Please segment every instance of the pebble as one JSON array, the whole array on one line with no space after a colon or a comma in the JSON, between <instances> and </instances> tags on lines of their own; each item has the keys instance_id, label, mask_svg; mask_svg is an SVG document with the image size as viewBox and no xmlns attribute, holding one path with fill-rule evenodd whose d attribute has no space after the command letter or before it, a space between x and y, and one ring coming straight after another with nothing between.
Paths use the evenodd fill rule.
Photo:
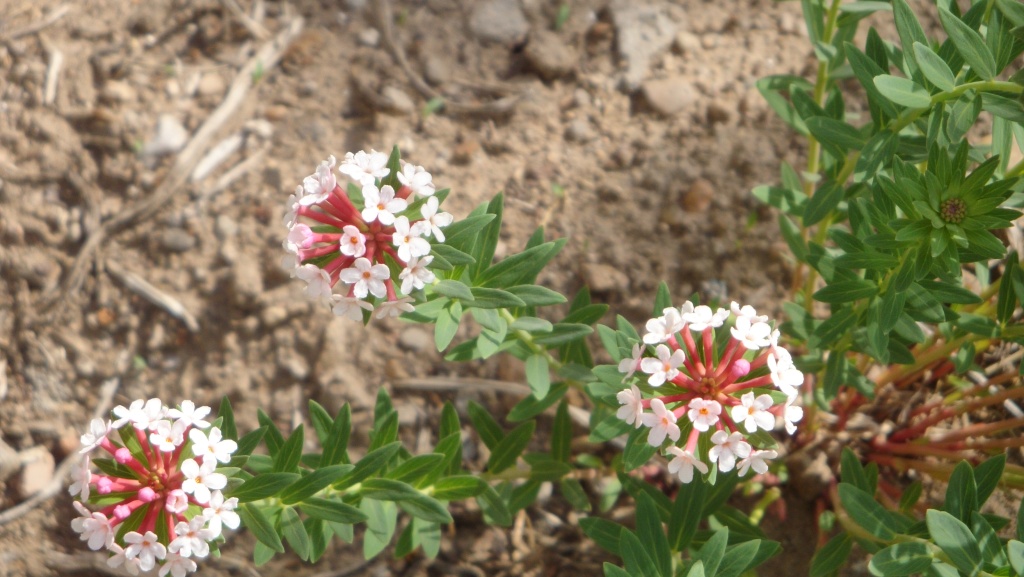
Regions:
<instances>
[{"instance_id":1,"label":"pebble","mask_svg":"<svg viewBox=\"0 0 1024 577\"><path fill-rule=\"evenodd\" d=\"M676 35L677 27L668 14L666 6L662 5L639 7L633 2L625 0L619 0L611 7L612 17L617 33L617 49L625 64L623 83L628 90L636 90L647 75L651 59L667 49L672 43Z\"/></svg>"},{"instance_id":2,"label":"pebble","mask_svg":"<svg viewBox=\"0 0 1024 577\"><path fill-rule=\"evenodd\" d=\"M301 355L292 348L288 347L278 347L276 358L278 366L295 379L301 381L305 380L309 375L311 370L309 362Z\"/></svg>"},{"instance_id":3,"label":"pebble","mask_svg":"<svg viewBox=\"0 0 1024 577\"><path fill-rule=\"evenodd\" d=\"M398 417L398 422L400 427L412 427L417 425L422 421L425 416L425 412L419 407L411 403L402 403L397 406L396 410Z\"/></svg>"},{"instance_id":4,"label":"pebble","mask_svg":"<svg viewBox=\"0 0 1024 577\"><path fill-rule=\"evenodd\" d=\"M20 467L20 460L16 451L0 438L0 484L17 471ZM74 450L77 451L78 447L78 439L76 436Z\"/></svg>"},{"instance_id":5,"label":"pebble","mask_svg":"<svg viewBox=\"0 0 1024 577\"><path fill-rule=\"evenodd\" d=\"M715 102L708 105L706 116L708 123L711 125L722 123L726 123L731 119L731 114L729 110L717 102Z\"/></svg>"},{"instance_id":6,"label":"pebble","mask_svg":"<svg viewBox=\"0 0 1024 577\"><path fill-rule=\"evenodd\" d=\"M55 459L45 447L37 446L20 452L19 456L22 466L17 485L20 498L26 499L48 486L53 478L55 467Z\"/></svg>"},{"instance_id":7,"label":"pebble","mask_svg":"<svg viewBox=\"0 0 1024 577\"><path fill-rule=\"evenodd\" d=\"M690 83L683 78L674 78L650 80L643 82L642 88L643 93L647 101L654 110L662 115L669 116L679 113L694 103L696 99L696 92Z\"/></svg>"},{"instance_id":8,"label":"pebble","mask_svg":"<svg viewBox=\"0 0 1024 577\"><path fill-rule=\"evenodd\" d=\"M134 102L137 98L137 92L129 83L117 80L110 80L105 83L100 96L105 100L117 103Z\"/></svg>"},{"instance_id":9,"label":"pebble","mask_svg":"<svg viewBox=\"0 0 1024 577\"><path fill-rule=\"evenodd\" d=\"M238 223L233 218L226 214L219 214L215 222L215 235L222 241L237 235L239 228Z\"/></svg>"},{"instance_id":10,"label":"pebble","mask_svg":"<svg viewBox=\"0 0 1024 577\"><path fill-rule=\"evenodd\" d=\"M565 133L567 139L571 141L583 143L592 140L595 136L589 120L585 117L578 117L570 122Z\"/></svg>"},{"instance_id":11,"label":"pebble","mask_svg":"<svg viewBox=\"0 0 1024 577\"><path fill-rule=\"evenodd\" d=\"M142 154L148 156L157 156L172 153L182 149L189 139L189 133L179 120L169 114L162 114L158 119L154 137L143 146Z\"/></svg>"},{"instance_id":12,"label":"pebble","mask_svg":"<svg viewBox=\"0 0 1024 577\"><path fill-rule=\"evenodd\" d=\"M358 34L357 39L361 45L369 47L377 47L380 41L380 33L376 28L368 27L370 28L365 28Z\"/></svg>"},{"instance_id":13,"label":"pebble","mask_svg":"<svg viewBox=\"0 0 1024 577\"><path fill-rule=\"evenodd\" d=\"M476 3L469 18L470 32L478 39L485 42L493 42L508 45L518 44L524 40L529 31L529 24L523 12L518 0L483 0Z\"/></svg>"},{"instance_id":14,"label":"pebble","mask_svg":"<svg viewBox=\"0 0 1024 577\"><path fill-rule=\"evenodd\" d=\"M159 235L160 245L168 251L181 253L192 249L196 244L196 239L185 230L178 228L167 228Z\"/></svg>"},{"instance_id":15,"label":"pebble","mask_svg":"<svg viewBox=\"0 0 1024 577\"><path fill-rule=\"evenodd\" d=\"M697 51L701 48L701 39L696 35L687 31L680 31L675 38L675 45L680 51L688 53L693 53Z\"/></svg>"},{"instance_id":16,"label":"pebble","mask_svg":"<svg viewBox=\"0 0 1024 577\"><path fill-rule=\"evenodd\" d=\"M688 212L694 213L705 212L710 206L715 191L713 186L709 181L702 179L695 180L688 190L681 198L681 207Z\"/></svg>"},{"instance_id":17,"label":"pebble","mask_svg":"<svg viewBox=\"0 0 1024 577\"><path fill-rule=\"evenodd\" d=\"M264 293L264 284L261 272L259 259L251 258L239 258L234 262L230 276L234 295L239 305L246 305L254 302Z\"/></svg>"},{"instance_id":18,"label":"pebble","mask_svg":"<svg viewBox=\"0 0 1024 577\"><path fill-rule=\"evenodd\" d=\"M435 86L439 86L447 84L451 81L453 72L450 59L431 53L424 58L423 64L424 76L427 82Z\"/></svg>"},{"instance_id":19,"label":"pebble","mask_svg":"<svg viewBox=\"0 0 1024 577\"><path fill-rule=\"evenodd\" d=\"M616 267L602 263L587 263L582 266L581 274L586 285L593 291L597 293L616 293L623 294L628 292L630 283L627 275Z\"/></svg>"},{"instance_id":20,"label":"pebble","mask_svg":"<svg viewBox=\"0 0 1024 577\"><path fill-rule=\"evenodd\" d=\"M527 60L544 80L551 80L567 75L573 71L576 65L577 57L575 52L558 34L545 30L538 30L531 33L529 41L525 48L524 53Z\"/></svg>"},{"instance_id":21,"label":"pebble","mask_svg":"<svg viewBox=\"0 0 1024 577\"><path fill-rule=\"evenodd\" d=\"M382 104L389 110L402 113L409 113L415 111L416 107L414 102L410 96L400 89L394 86L388 85L381 90L381 98Z\"/></svg>"},{"instance_id":22,"label":"pebble","mask_svg":"<svg viewBox=\"0 0 1024 577\"><path fill-rule=\"evenodd\" d=\"M432 333L419 327L411 327L402 331L398 339L398 344L401 349L413 352L424 352L434 347L434 338Z\"/></svg>"},{"instance_id":23,"label":"pebble","mask_svg":"<svg viewBox=\"0 0 1024 577\"><path fill-rule=\"evenodd\" d=\"M220 97L224 93L226 86L224 81L220 74L214 73L206 73L201 78L197 87L197 92L199 96L208 97Z\"/></svg>"},{"instance_id":24,"label":"pebble","mask_svg":"<svg viewBox=\"0 0 1024 577\"><path fill-rule=\"evenodd\" d=\"M260 316L260 320L265 327L270 328L274 327L284 322L288 317L288 311L284 306L276 305L270 305L262 310Z\"/></svg>"}]
</instances>

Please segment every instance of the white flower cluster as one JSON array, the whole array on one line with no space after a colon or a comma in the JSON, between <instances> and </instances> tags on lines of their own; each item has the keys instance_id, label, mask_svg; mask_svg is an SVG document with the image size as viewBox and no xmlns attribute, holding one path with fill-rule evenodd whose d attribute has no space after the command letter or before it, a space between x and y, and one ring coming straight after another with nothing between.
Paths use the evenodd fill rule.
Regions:
<instances>
[{"instance_id":1,"label":"white flower cluster","mask_svg":"<svg viewBox=\"0 0 1024 577\"><path fill-rule=\"evenodd\" d=\"M282 263L291 274L307 283L306 296L329 303L336 315L361 320L363 310L374 311L370 296L378 300L376 317L394 316L412 310L410 294L436 279L428 267L432 261L430 238L444 243L443 228L453 221L452 215L439 211L440 203L430 174L421 167L401 161L402 170L395 175L401 186L397 192L392 185L379 183L389 172L387 155L371 150L348 153L337 170L361 189L362 207L356 207L338 183L333 171L337 160L332 156L320 164L314 173L306 177L289 200L289 211L283 220L289 231L283 245L288 254ZM404 267L394 279L384 257L392 258ZM419 206L419 211L409 214L410 206L418 199L426 199ZM339 281L345 285L341 295L333 291ZM300 216L314 223L314 227L299 221ZM400 296L393 285L400 281Z\"/></svg>"},{"instance_id":2,"label":"white flower cluster","mask_svg":"<svg viewBox=\"0 0 1024 577\"><path fill-rule=\"evenodd\" d=\"M737 468L741 477L751 469L758 473L767 472L769 460L777 457L777 451L755 449L746 437L760 430L772 432L779 417L788 433L793 434L804 411L795 404L804 376L794 365L790 353L778 344L779 332L751 307L732 303L729 311L686 302L681 308L664 308L662 316L648 320L641 343L634 344L631 356L622 360L617 368L631 386L616 395L620 406L617 417L636 427L649 427L648 444L661 448L666 438L677 444L688 430L683 448L673 445L665 450L673 456L668 469L684 482L691 482L695 471L707 474L710 464L717 464L719 471L727 472ZM716 345L716 329L723 327L730 317L735 318L723 349ZM698 439L703 433L710 436L711 447L704 461L698 453ZM768 392L772 387L784 393L785 401L779 402ZM642 381L634 378L638 370L646 376Z\"/></svg>"},{"instance_id":3,"label":"white flower cluster","mask_svg":"<svg viewBox=\"0 0 1024 577\"><path fill-rule=\"evenodd\" d=\"M159 399L135 400L129 407L119 406L113 410L114 420L93 419L89 432L81 436L83 458L69 489L70 494L88 503L93 488L98 495L126 494L119 503L107 505L100 511L91 511L77 500L73 505L81 515L70 524L92 550L106 549L113 554L107 561L111 567L124 567L132 576L159 567L158 575L180 577L198 568L195 559L209 556L211 542L221 537L223 526L236 530L241 520L234 510L238 504L236 497L225 499L222 491L227 485L227 477L216 470L219 464L227 464L238 447L235 441L223 438L223 432L206 420L211 408L185 401L177 408L168 408ZM129 470L121 476L94 474L90 468L90 453L98 448L107 452L117 464ZM130 424L140 448L134 453L126 446L112 441L112 432ZM130 517L140 519L137 529L125 532L121 543L116 540L120 524ZM161 530L169 536L169 542L161 542L157 535ZM189 513L190 504L202 509L200 513ZM187 446L190 457L184 459ZM167 525L158 529L158 521Z\"/></svg>"}]
</instances>

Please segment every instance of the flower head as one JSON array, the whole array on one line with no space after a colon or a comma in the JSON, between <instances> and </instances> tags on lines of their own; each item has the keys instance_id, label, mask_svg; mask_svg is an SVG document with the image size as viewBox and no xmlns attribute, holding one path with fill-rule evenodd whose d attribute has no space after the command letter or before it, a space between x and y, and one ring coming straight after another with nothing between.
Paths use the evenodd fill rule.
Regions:
<instances>
[{"instance_id":1,"label":"flower head","mask_svg":"<svg viewBox=\"0 0 1024 577\"><path fill-rule=\"evenodd\" d=\"M422 197L429 197L434 195L435 190L430 173L426 171L423 167L403 162L402 169L397 175L399 181L404 187L409 187L413 194Z\"/></svg>"},{"instance_id":2,"label":"flower head","mask_svg":"<svg viewBox=\"0 0 1024 577\"><path fill-rule=\"evenodd\" d=\"M738 473L741 477L746 475L749 469L753 468L756 473L763 474L767 472L768 468L768 461L777 457L777 452L773 450L756 450L751 452L748 456L742 459L739 463Z\"/></svg>"},{"instance_id":3,"label":"flower head","mask_svg":"<svg viewBox=\"0 0 1024 577\"><path fill-rule=\"evenodd\" d=\"M711 440L715 445L709 450L709 457L712 462L717 462L721 472L730 472L735 466L737 458L746 458L752 450L751 445L744 440L744 436L739 432L735 432L729 433L724 430L718 430L712 435Z\"/></svg>"},{"instance_id":4,"label":"flower head","mask_svg":"<svg viewBox=\"0 0 1024 577\"><path fill-rule=\"evenodd\" d=\"M386 154L372 150L368 153L362 150L356 153L348 152L337 171L348 176L353 180L361 185L372 184L376 178L383 178L391 171L387 168L388 158Z\"/></svg>"},{"instance_id":5,"label":"flower head","mask_svg":"<svg viewBox=\"0 0 1024 577\"><path fill-rule=\"evenodd\" d=\"M629 380L639 367L644 350L639 343L635 343L632 348L631 357L623 358L618 365L618 371L625 374L623 381Z\"/></svg>"},{"instance_id":6,"label":"flower head","mask_svg":"<svg viewBox=\"0 0 1024 577\"><path fill-rule=\"evenodd\" d=\"M699 460L694 454L689 451L681 449L676 446L670 446L666 451L675 457L668 463L668 470L670 474L676 474L682 483L689 483L693 480L695 468L703 474L707 474L709 469L707 464Z\"/></svg>"},{"instance_id":7,"label":"flower head","mask_svg":"<svg viewBox=\"0 0 1024 577\"><path fill-rule=\"evenodd\" d=\"M702 432L707 431L718 422L722 409L721 405L716 401L699 398L695 398L690 401L687 416L693 423L695 430Z\"/></svg>"},{"instance_id":8,"label":"flower head","mask_svg":"<svg viewBox=\"0 0 1024 577\"><path fill-rule=\"evenodd\" d=\"M648 438L648 443L653 446L661 446L667 436L673 441L678 441L680 436L680 429L676 423L677 419L674 413L666 408L663 402L656 398L651 400L650 406L652 413L644 413L642 416L642 423L646 426L651 427Z\"/></svg>"},{"instance_id":9,"label":"flower head","mask_svg":"<svg viewBox=\"0 0 1024 577\"><path fill-rule=\"evenodd\" d=\"M120 406L112 411L118 421L90 425L91 444L107 453L120 468L104 467L103 472L95 475L89 467L93 461L88 454L73 475L71 494L82 501L88 500L91 488L104 498L102 509L93 512L77 499L73 504L79 516L71 521L72 528L92 550L106 549L110 555L108 566L123 568L132 575L157 569L158 574L180 576L197 569L194 559L209 555L211 542L219 536L223 526L237 529L240 520L234 510L238 499L225 500L221 492L227 485L227 476L214 470L218 462L229 462L238 445L206 420L211 410L186 400L173 410L157 399L133 401L128 407ZM132 423L135 430L108 436L107 429ZM184 457L187 440L203 464ZM136 523L129 532L121 524L130 518ZM132 443L120 444L123 438L130 438ZM200 512L199 506L207 503L208 507Z\"/></svg>"},{"instance_id":10,"label":"flower head","mask_svg":"<svg viewBox=\"0 0 1024 577\"><path fill-rule=\"evenodd\" d=\"M747 433L754 433L759 428L769 431L774 428L775 420L774 416L768 411L772 406L774 402L771 396L767 394L762 394L756 397L753 392L747 392L740 399L741 404L732 407L732 418L737 424L742 423Z\"/></svg>"},{"instance_id":11,"label":"flower head","mask_svg":"<svg viewBox=\"0 0 1024 577\"><path fill-rule=\"evenodd\" d=\"M657 359L646 358L641 361L640 367L643 372L651 375L648 380L648 384L653 387L657 387L675 378L679 373L678 368L685 362L685 354L680 348L672 352L668 346L663 344L659 344L656 349Z\"/></svg>"},{"instance_id":12,"label":"flower head","mask_svg":"<svg viewBox=\"0 0 1024 577\"><path fill-rule=\"evenodd\" d=\"M407 200L400 198L396 198L394 189L389 185L384 185L379 189L371 183L363 186L362 191L365 207L361 213L363 220L368 223L378 221L383 225L394 225L397 214L407 208Z\"/></svg>"},{"instance_id":13,"label":"flower head","mask_svg":"<svg viewBox=\"0 0 1024 577\"><path fill-rule=\"evenodd\" d=\"M616 414L618 418L623 420L628 424L635 424L635 428L640 428L643 424L643 399L639 390L636 385L632 385L631 388L621 391L617 395L617 399L622 406L618 410Z\"/></svg>"}]
</instances>

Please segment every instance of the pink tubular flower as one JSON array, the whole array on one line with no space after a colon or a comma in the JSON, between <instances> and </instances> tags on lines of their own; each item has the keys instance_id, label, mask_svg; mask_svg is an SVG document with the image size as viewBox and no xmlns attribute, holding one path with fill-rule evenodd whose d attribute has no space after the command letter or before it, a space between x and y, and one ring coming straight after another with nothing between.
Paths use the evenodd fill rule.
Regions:
<instances>
[{"instance_id":1,"label":"pink tubular flower","mask_svg":"<svg viewBox=\"0 0 1024 577\"><path fill-rule=\"evenodd\" d=\"M709 464L717 463L718 471L726 473L735 469L741 477L751 469L758 473L767 472L767 461L778 455L755 433L783 428L792 435L804 413L796 403L804 378L788 351L779 345L779 332L752 307L732 303L729 310L686 302L679 309L663 308L661 316L646 321L647 332L639 340L634 332L621 330L617 333L614 347L621 347L624 339L633 342L633 357L622 359L616 369L623 374L624 389L616 394L616 416L630 424L636 423L650 428L647 444L660 447L668 438L673 442L665 450L676 457L669 463L669 471L688 483L696 473L707 474ZM676 420L686 415L687 421L681 428ZM772 392L773 387L781 390L785 396Z\"/></svg>"},{"instance_id":2,"label":"pink tubular flower","mask_svg":"<svg viewBox=\"0 0 1024 577\"><path fill-rule=\"evenodd\" d=\"M287 253L281 264L291 275L307 281L307 296L330 306L336 315L361 321L364 313L381 307L377 318L394 316L414 310L411 294L436 280L429 268L433 260L431 241L445 242L442 229L452 223L453 216L439 210L444 195L436 195L431 175L421 167L400 162L396 151L392 157L373 151L346 154L337 171L351 179L352 183L339 183L331 171L333 157L321 164L288 201L284 223L288 231L282 243ZM397 164L403 167L393 176L390 168Z\"/></svg>"},{"instance_id":3,"label":"pink tubular flower","mask_svg":"<svg viewBox=\"0 0 1024 577\"><path fill-rule=\"evenodd\" d=\"M89 434L103 437L94 447L104 450L120 468L103 467L104 473L94 475L89 468L90 456L84 457L82 469L74 473L73 495L84 501L89 499L91 487L102 497L102 509L93 512L77 499L73 504L80 516L71 521L72 528L92 550L106 549L109 553L108 566L124 568L132 576L156 569L159 575L183 575L197 568L194 559L208 555L223 526L237 529L240 520L234 510L238 499L225 499L221 492L227 485L227 476L214 470L219 462L229 462L238 444L232 439L223 439L222 431L205 420L210 412L209 407L197 407L192 401L184 401L177 409L170 409L157 399L135 401L128 407L119 406L113 411L121 427L131 422L132 426L108 437L102 432L108 425L101 422ZM184 456L190 438L192 451L204 461L202 465ZM121 446L126 437L132 442ZM199 512L207 502L210 507Z\"/></svg>"}]
</instances>

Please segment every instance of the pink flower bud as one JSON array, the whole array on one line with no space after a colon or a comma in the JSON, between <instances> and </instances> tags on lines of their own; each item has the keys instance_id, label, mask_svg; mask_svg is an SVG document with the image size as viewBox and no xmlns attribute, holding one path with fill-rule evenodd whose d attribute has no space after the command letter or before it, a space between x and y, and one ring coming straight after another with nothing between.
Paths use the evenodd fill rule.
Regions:
<instances>
[{"instance_id":1,"label":"pink flower bud","mask_svg":"<svg viewBox=\"0 0 1024 577\"><path fill-rule=\"evenodd\" d=\"M127 504L122 503L114 507L113 512L113 518L120 521L128 517L132 513L132 508Z\"/></svg>"},{"instance_id":2,"label":"pink flower bud","mask_svg":"<svg viewBox=\"0 0 1024 577\"><path fill-rule=\"evenodd\" d=\"M130 450L124 447L121 447L116 450L114 454L114 458L117 463L122 464L127 464L133 460Z\"/></svg>"},{"instance_id":3,"label":"pink flower bud","mask_svg":"<svg viewBox=\"0 0 1024 577\"><path fill-rule=\"evenodd\" d=\"M729 369L729 371L734 380L747 375L750 371L750 362L741 358L733 361Z\"/></svg>"},{"instance_id":4,"label":"pink flower bud","mask_svg":"<svg viewBox=\"0 0 1024 577\"><path fill-rule=\"evenodd\" d=\"M104 477L98 477L96 481L96 486L98 494L108 494L112 491L112 487L114 483L109 477L102 476Z\"/></svg>"},{"instance_id":5,"label":"pink flower bud","mask_svg":"<svg viewBox=\"0 0 1024 577\"><path fill-rule=\"evenodd\" d=\"M150 487L144 487L138 491L138 499L143 502L146 503L152 502L154 500L158 497L157 493Z\"/></svg>"}]
</instances>

